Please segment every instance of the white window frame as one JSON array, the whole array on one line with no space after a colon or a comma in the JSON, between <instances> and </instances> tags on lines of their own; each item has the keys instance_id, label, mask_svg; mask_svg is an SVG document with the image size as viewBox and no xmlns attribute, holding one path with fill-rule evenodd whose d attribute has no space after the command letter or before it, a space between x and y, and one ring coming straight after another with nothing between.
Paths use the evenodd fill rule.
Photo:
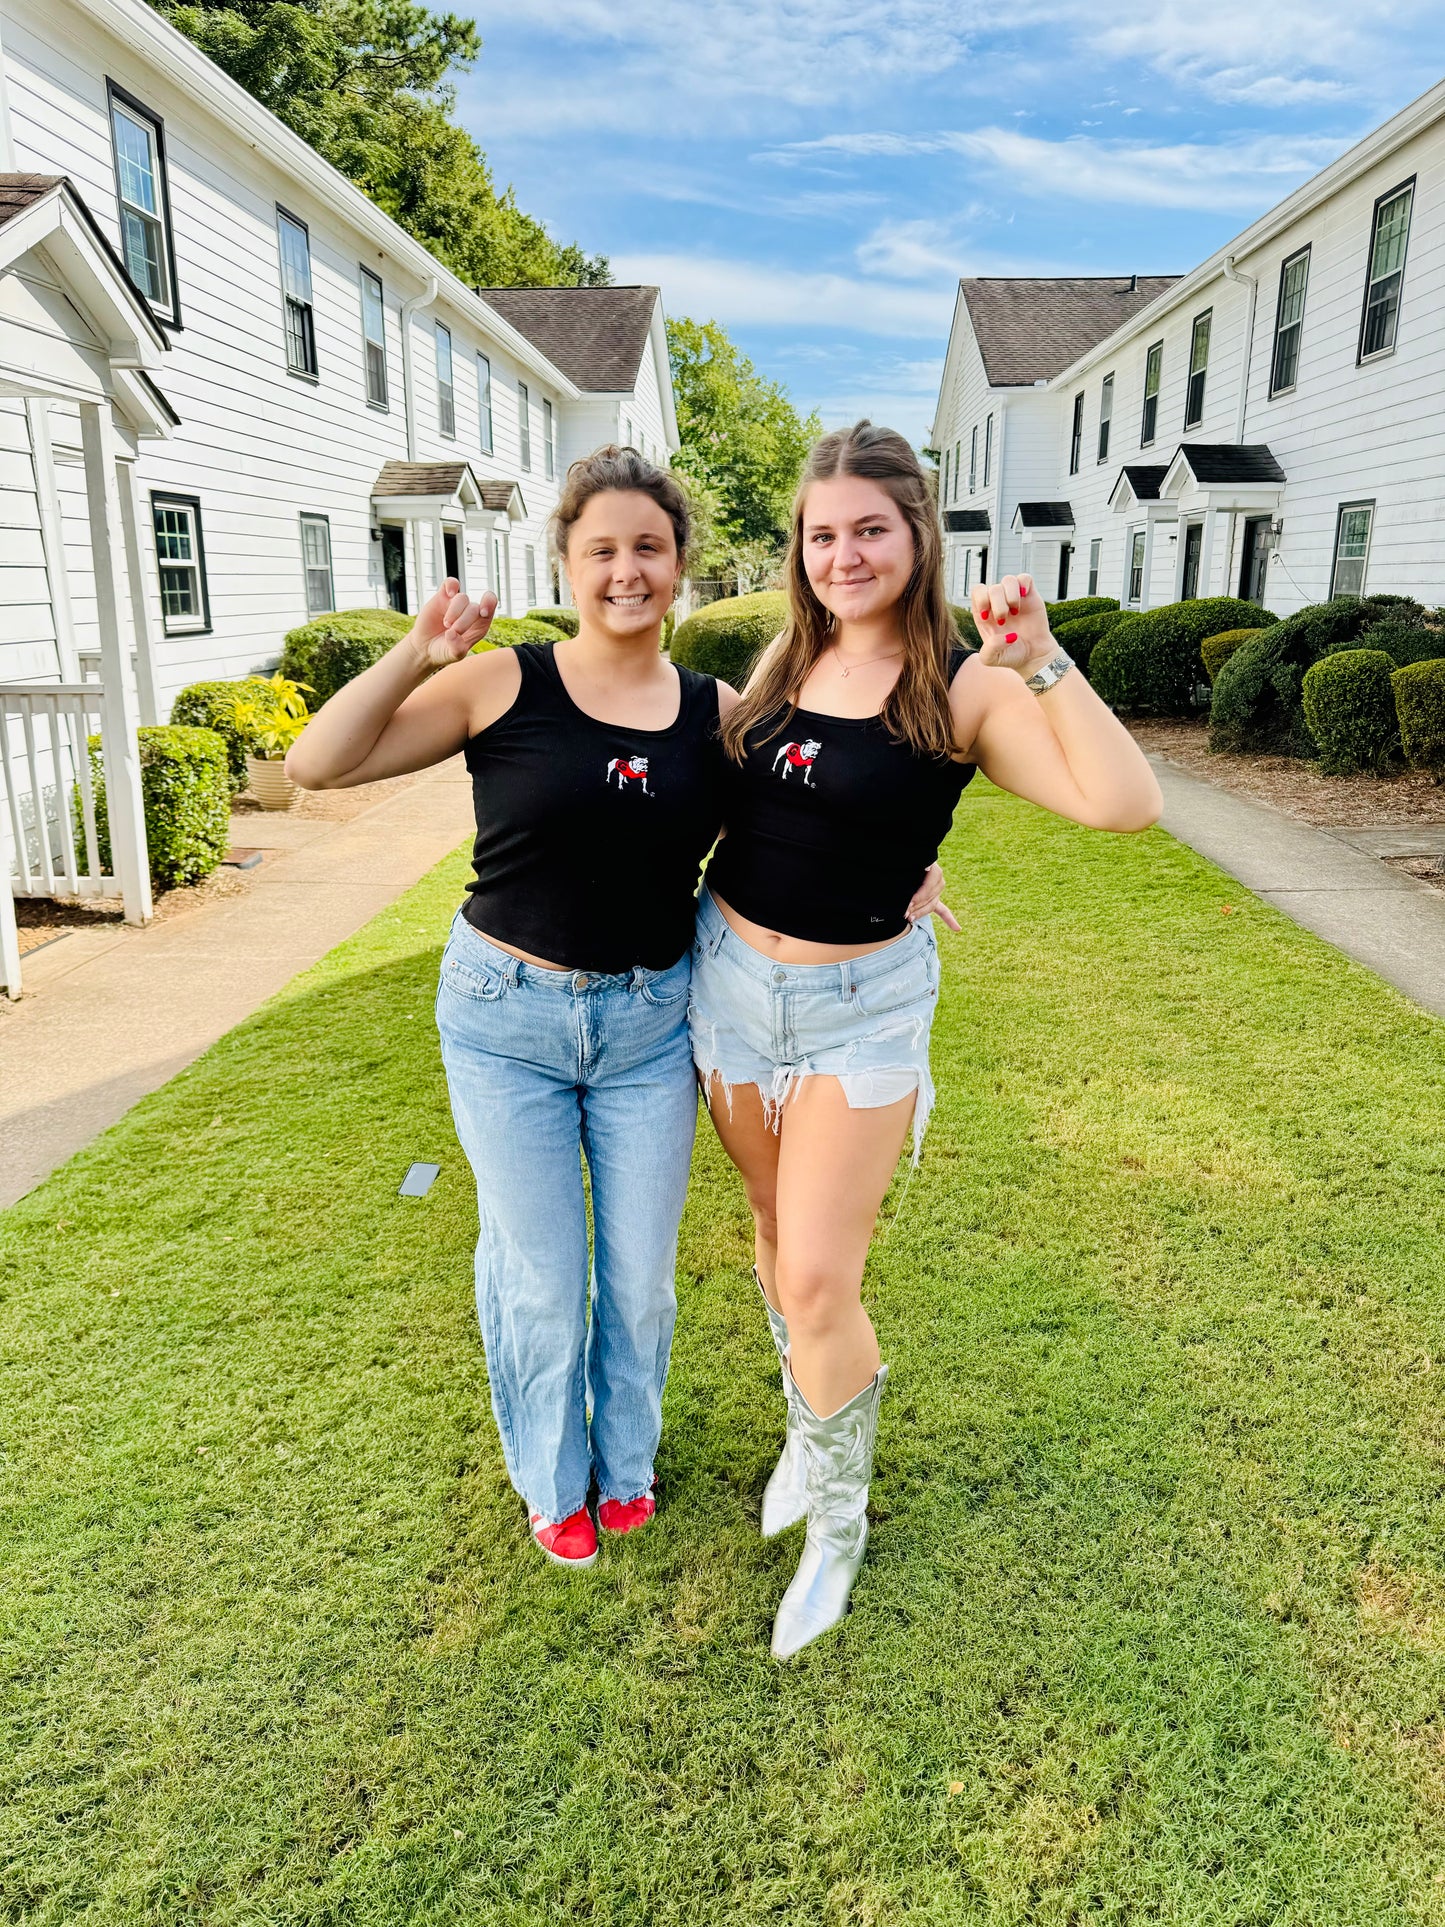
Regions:
<instances>
[{"instance_id":1,"label":"white window frame","mask_svg":"<svg viewBox=\"0 0 1445 1927\"><path fill-rule=\"evenodd\" d=\"M949 489L951 450L945 448L944 453L940 492L940 505L946 505L949 500Z\"/></svg>"},{"instance_id":2,"label":"white window frame","mask_svg":"<svg viewBox=\"0 0 1445 1927\"><path fill-rule=\"evenodd\" d=\"M1357 365L1393 354L1397 342L1404 276L1412 218L1416 177L1412 177L1376 199L1372 218L1366 281L1357 352ZM1403 197L1408 197L1398 265L1386 274L1376 273L1376 256L1379 248L1382 218L1387 209ZM1366 348L1374 289L1391 279L1395 280L1394 303L1389 322L1389 339L1371 350Z\"/></svg>"},{"instance_id":3,"label":"white window frame","mask_svg":"<svg viewBox=\"0 0 1445 1927\"><path fill-rule=\"evenodd\" d=\"M1102 538L1093 538L1090 542L1087 595L1094 598L1098 591L1102 542Z\"/></svg>"},{"instance_id":4,"label":"white window frame","mask_svg":"<svg viewBox=\"0 0 1445 1927\"><path fill-rule=\"evenodd\" d=\"M1345 502L1339 504L1333 549L1329 596L1331 600L1337 595L1349 594L1363 597L1373 533L1373 524L1376 502L1371 498ZM1366 517L1364 543L1358 556L1342 557L1341 550L1345 529L1345 516L1362 512ZM1359 569L1358 587L1342 588L1339 584L1342 562L1351 567L1357 560Z\"/></svg>"},{"instance_id":5,"label":"white window frame","mask_svg":"<svg viewBox=\"0 0 1445 1927\"><path fill-rule=\"evenodd\" d=\"M1162 362L1163 342L1162 338L1149 345L1146 358L1139 444L1141 448L1152 445L1157 437L1158 405L1162 376ZM1153 374L1153 388L1150 387L1151 369Z\"/></svg>"},{"instance_id":6,"label":"white window frame","mask_svg":"<svg viewBox=\"0 0 1445 1927\"><path fill-rule=\"evenodd\" d=\"M1074 395L1070 436L1069 471L1070 475L1078 473L1081 465L1082 447L1083 417L1085 392L1082 388Z\"/></svg>"},{"instance_id":7,"label":"white window frame","mask_svg":"<svg viewBox=\"0 0 1445 1927\"><path fill-rule=\"evenodd\" d=\"M956 503L960 492L961 455L961 437L955 443L953 448L952 491L951 500Z\"/></svg>"},{"instance_id":8,"label":"white window frame","mask_svg":"<svg viewBox=\"0 0 1445 1927\"><path fill-rule=\"evenodd\" d=\"M519 420L519 442L520 466L525 471L531 471L531 448L530 395L528 385L519 380L518 385Z\"/></svg>"},{"instance_id":9,"label":"white window frame","mask_svg":"<svg viewBox=\"0 0 1445 1927\"><path fill-rule=\"evenodd\" d=\"M982 486L986 491L990 485L993 444L993 428L994 416L991 411L986 420L985 429Z\"/></svg>"},{"instance_id":10,"label":"white window frame","mask_svg":"<svg viewBox=\"0 0 1445 1927\"><path fill-rule=\"evenodd\" d=\"M319 381L319 360L316 341L313 286L308 225L277 203L278 266L283 306L283 331L287 372L299 379L314 382ZM288 227L300 235L302 258L299 263L288 264L286 245ZM293 348L302 356L300 363L293 356ZM299 264L300 274L294 273Z\"/></svg>"},{"instance_id":11,"label":"white window frame","mask_svg":"<svg viewBox=\"0 0 1445 1927\"><path fill-rule=\"evenodd\" d=\"M334 574L329 517L321 513L302 512L299 517L300 547L305 598L308 620L333 611L336 607ZM313 549L316 545L318 534L325 561L315 560L308 547L308 536ZM327 601L321 602L315 591L320 585L313 580L323 575Z\"/></svg>"},{"instance_id":12,"label":"white window frame","mask_svg":"<svg viewBox=\"0 0 1445 1927\"><path fill-rule=\"evenodd\" d=\"M476 355L479 416L479 443L482 454L492 455L495 451L495 439L493 414L491 362L488 356L480 352Z\"/></svg>"},{"instance_id":13,"label":"white window frame","mask_svg":"<svg viewBox=\"0 0 1445 1927\"><path fill-rule=\"evenodd\" d=\"M1101 382L1100 408L1098 430L1097 465L1106 462L1108 458L1114 396L1115 375L1111 371Z\"/></svg>"},{"instance_id":14,"label":"white window frame","mask_svg":"<svg viewBox=\"0 0 1445 1927\"><path fill-rule=\"evenodd\" d=\"M1269 398L1289 393L1295 388L1298 372L1303 316L1307 296L1311 248L1308 244L1282 260L1277 297L1276 318L1271 350ZM1298 291L1298 309L1291 319L1285 320L1285 308L1289 273L1298 263L1303 263L1303 276ZM1285 333L1293 330L1293 357L1289 380L1278 380Z\"/></svg>"},{"instance_id":15,"label":"white window frame","mask_svg":"<svg viewBox=\"0 0 1445 1927\"><path fill-rule=\"evenodd\" d=\"M968 493L971 495L976 492L978 440L978 427L976 423L971 430Z\"/></svg>"},{"instance_id":16,"label":"white window frame","mask_svg":"<svg viewBox=\"0 0 1445 1927\"><path fill-rule=\"evenodd\" d=\"M389 389L387 360L384 285L379 275L363 264L359 264L360 311L363 346L363 368L368 408L389 413ZM371 332L373 323L368 317L368 306L375 301L375 332Z\"/></svg>"},{"instance_id":17,"label":"white window frame","mask_svg":"<svg viewBox=\"0 0 1445 1927\"><path fill-rule=\"evenodd\" d=\"M1125 602L1130 606L1136 606L1141 602L1144 588L1143 574L1146 545L1146 532L1143 528L1131 529L1126 562Z\"/></svg>"},{"instance_id":18,"label":"white window frame","mask_svg":"<svg viewBox=\"0 0 1445 1927\"><path fill-rule=\"evenodd\" d=\"M107 77L108 120L114 164L121 258L128 278L160 318L178 327L180 319L163 119ZM147 172L156 204L153 208L126 191L130 168L122 152L120 126L122 120L141 135L147 146ZM158 290L132 274L128 236L137 222L154 245Z\"/></svg>"},{"instance_id":19,"label":"white window frame","mask_svg":"<svg viewBox=\"0 0 1445 1927\"><path fill-rule=\"evenodd\" d=\"M536 549L534 545L528 544L524 546L524 559L527 605L529 609L539 606L537 592Z\"/></svg>"},{"instance_id":20,"label":"white window frame","mask_svg":"<svg viewBox=\"0 0 1445 1927\"><path fill-rule=\"evenodd\" d=\"M437 395L438 431L443 438L452 440L456 439L456 421L453 344L451 330L446 324L439 321L434 323Z\"/></svg>"},{"instance_id":21,"label":"white window frame","mask_svg":"<svg viewBox=\"0 0 1445 1927\"><path fill-rule=\"evenodd\" d=\"M155 543L163 630L166 636L210 634L211 626L200 504L199 497L156 489L151 495L152 530ZM172 531L162 531L158 525L162 512L183 515L188 519L191 554L188 558L167 558L162 551L162 543ZM188 615L171 615L166 608L167 575L184 571L194 577L196 610Z\"/></svg>"},{"instance_id":22,"label":"white window frame","mask_svg":"<svg viewBox=\"0 0 1445 1927\"><path fill-rule=\"evenodd\" d=\"M542 402L544 458L544 475L548 480L556 477L556 440L555 436L556 418L554 405L549 398L544 397Z\"/></svg>"},{"instance_id":23,"label":"white window frame","mask_svg":"<svg viewBox=\"0 0 1445 1927\"><path fill-rule=\"evenodd\" d=\"M1190 348L1186 386L1184 425L1186 431L1199 425L1203 419L1209 355L1212 333L1212 306L1193 318L1191 326ZM1196 368L1196 353L1201 337L1202 327L1203 357ZM1195 386L1198 380L1197 400Z\"/></svg>"}]
</instances>

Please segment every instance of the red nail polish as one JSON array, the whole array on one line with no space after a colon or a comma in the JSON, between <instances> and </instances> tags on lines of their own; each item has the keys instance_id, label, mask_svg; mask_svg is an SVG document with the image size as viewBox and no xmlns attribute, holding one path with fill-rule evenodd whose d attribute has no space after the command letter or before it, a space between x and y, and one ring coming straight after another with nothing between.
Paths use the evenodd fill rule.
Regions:
<instances>
[{"instance_id":1,"label":"red nail polish","mask_svg":"<svg viewBox=\"0 0 1445 1927\"><path fill-rule=\"evenodd\" d=\"M1004 639L1007 645L1015 642L1018 638L1016 632L1009 632Z\"/></svg>"}]
</instances>

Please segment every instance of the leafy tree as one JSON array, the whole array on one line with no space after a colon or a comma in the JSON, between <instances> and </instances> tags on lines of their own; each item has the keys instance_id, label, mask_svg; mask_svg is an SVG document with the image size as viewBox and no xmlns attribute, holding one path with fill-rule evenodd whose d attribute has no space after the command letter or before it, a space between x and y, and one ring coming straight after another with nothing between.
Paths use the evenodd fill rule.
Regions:
<instances>
[{"instance_id":1,"label":"leafy tree","mask_svg":"<svg viewBox=\"0 0 1445 1927\"><path fill-rule=\"evenodd\" d=\"M668 323L668 342L682 448L673 461L688 481L700 508L698 573L705 576L735 575L750 588L766 578L786 539L792 496L806 451L822 430L816 413L801 419L783 387L762 377L717 323L678 318Z\"/></svg>"},{"instance_id":2,"label":"leafy tree","mask_svg":"<svg viewBox=\"0 0 1445 1927\"><path fill-rule=\"evenodd\" d=\"M511 188L498 195L483 152L451 117L455 96L447 77L475 61L482 45L474 22L462 15L434 12L412 0L171 0L155 0L159 11L262 103L370 196L378 205L463 279L475 285L601 285L611 280L607 260L555 242L541 224L517 207Z\"/></svg>"}]
</instances>

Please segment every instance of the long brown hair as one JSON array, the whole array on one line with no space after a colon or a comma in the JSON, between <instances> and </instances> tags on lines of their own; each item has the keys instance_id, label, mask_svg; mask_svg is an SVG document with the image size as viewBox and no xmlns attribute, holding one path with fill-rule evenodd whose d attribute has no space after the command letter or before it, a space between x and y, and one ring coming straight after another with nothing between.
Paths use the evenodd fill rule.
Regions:
<instances>
[{"instance_id":1,"label":"long brown hair","mask_svg":"<svg viewBox=\"0 0 1445 1927\"><path fill-rule=\"evenodd\" d=\"M880 713L891 734L923 755L948 756L955 745L947 676L951 651L959 642L945 593L941 534L936 509L917 455L902 434L863 420L816 442L805 463L794 501L785 572L789 610L785 628L760 659L739 702L722 727L727 754L741 762L746 733L784 711L772 735L789 726L804 681L833 638L833 620L809 584L805 563L802 516L811 484L845 475L875 480L896 503L913 534L914 564L898 605L898 630L902 645L902 667Z\"/></svg>"}]
</instances>

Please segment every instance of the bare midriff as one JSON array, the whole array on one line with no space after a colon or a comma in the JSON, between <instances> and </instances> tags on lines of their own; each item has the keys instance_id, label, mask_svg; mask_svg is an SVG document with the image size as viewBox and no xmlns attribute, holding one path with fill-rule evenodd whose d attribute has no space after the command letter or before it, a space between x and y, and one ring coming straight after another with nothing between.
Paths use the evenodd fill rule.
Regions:
<instances>
[{"instance_id":1,"label":"bare midriff","mask_svg":"<svg viewBox=\"0 0 1445 1927\"><path fill-rule=\"evenodd\" d=\"M568 967L540 957L502 940L486 932L478 930L477 934L494 947L536 967L553 971L566 971Z\"/></svg>"},{"instance_id":2,"label":"bare midriff","mask_svg":"<svg viewBox=\"0 0 1445 1927\"><path fill-rule=\"evenodd\" d=\"M868 944L829 944L796 938L754 922L738 913L713 891L713 900L731 929L748 945L780 963L803 965L840 963L875 952L901 941L909 934L908 929L891 938Z\"/></svg>"}]
</instances>

